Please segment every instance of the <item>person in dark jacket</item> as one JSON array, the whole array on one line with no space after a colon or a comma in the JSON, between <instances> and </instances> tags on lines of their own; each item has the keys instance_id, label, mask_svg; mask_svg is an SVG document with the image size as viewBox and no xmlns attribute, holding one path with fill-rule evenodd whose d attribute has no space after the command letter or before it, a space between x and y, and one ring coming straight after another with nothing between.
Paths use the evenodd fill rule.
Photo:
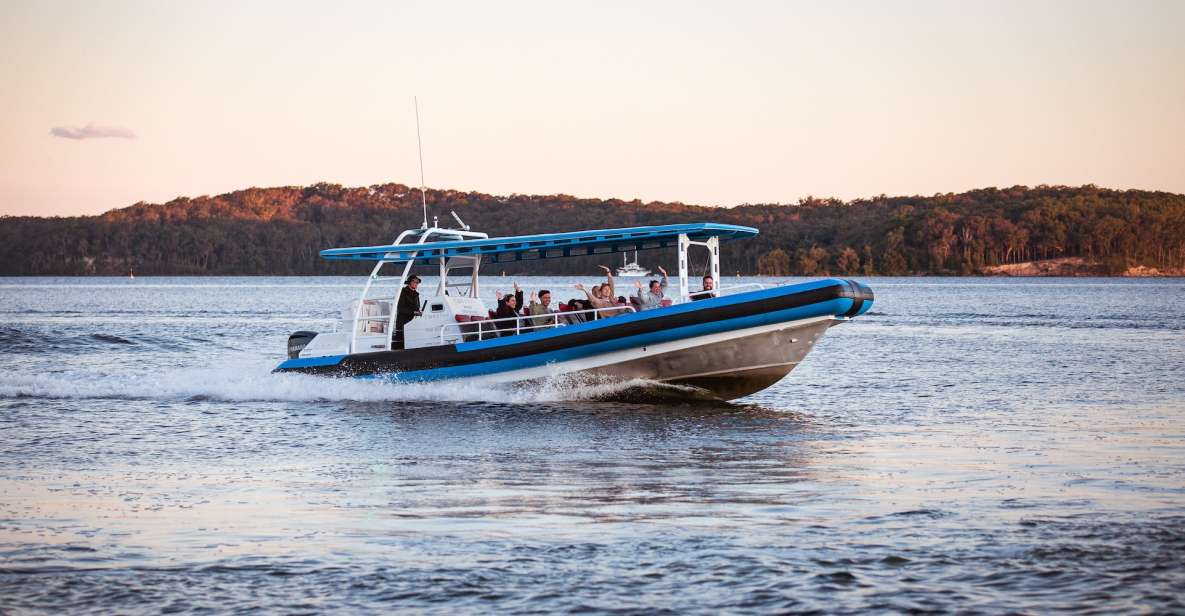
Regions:
<instances>
[{"instance_id":1,"label":"person in dark jacket","mask_svg":"<svg viewBox=\"0 0 1185 616\"><path fill-rule=\"evenodd\" d=\"M499 294L498 301L498 306L494 316L498 319L519 317L519 309L522 305L523 295L521 288L516 283L514 284L515 294L503 296ZM516 320L508 320L496 323L502 337L516 334Z\"/></svg>"},{"instance_id":2,"label":"person in dark jacket","mask_svg":"<svg viewBox=\"0 0 1185 616\"><path fill-rule=\"evenodd\" d=\"M405 325L417 316L421 316L421 304L417 289L421 279L413 274L406 281L399 298L396 313L395 331L392 343L392 348L399 349L404 349L404 331Z\"/></svg>"},{"instance_id":3,"label":"person in dark jacket","mask_svg":"<svg viewBox=\"0 0 1185 616\"><path fill-rule=\"evenodd\" d=\"M696 301L715 297L714 280L712 276L708 275L703 277L703 290L698 292L690 293L689 296L692 301Z\"/></svg>"}]
</instances>

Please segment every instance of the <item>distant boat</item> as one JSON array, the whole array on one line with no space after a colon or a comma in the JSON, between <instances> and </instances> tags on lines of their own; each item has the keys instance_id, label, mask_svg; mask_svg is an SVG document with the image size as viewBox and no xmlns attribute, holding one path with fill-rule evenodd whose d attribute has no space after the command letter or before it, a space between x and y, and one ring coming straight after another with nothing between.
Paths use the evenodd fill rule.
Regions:
<instances>
[{"instance_id":1,"label":"distant boat","mask_svg":"<svg viewBox=\"0 0 1185 616\"><path fill-rule=\"evenodd\" d=\"M635 258L633 262L628 262L628 253L623 253L623 266L615 270L618 277L644 277L650 275L651 271L641 266L637 261L637 251L635 251Z\"/></svg>"}]
</instances>

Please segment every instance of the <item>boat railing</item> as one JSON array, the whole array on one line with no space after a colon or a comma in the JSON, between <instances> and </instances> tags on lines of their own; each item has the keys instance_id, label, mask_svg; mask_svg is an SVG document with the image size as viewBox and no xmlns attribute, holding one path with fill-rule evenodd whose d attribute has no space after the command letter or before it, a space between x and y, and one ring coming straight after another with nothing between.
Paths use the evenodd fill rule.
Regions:
<instances>
[{"instance_id":1,"label":"boat railing","mask_svg":"<svg viewBox=\"0 0 1185 616\"><path fill-rule=\"evenodd\" d=\"M387 334L387 326L391 318L391 310L392 300L380 299L366 299L359 304L357 299L347 308L344 316L338 322L343 325L349 324L355 334Z\"/></svg>"},{"instance_id":2,"label":"boat railing","mask_svg":"<svg viewBox=\"0 0 1185 616\"><path fill-rule=\"evenodd\" d=\"M742 284L725 286L717 290L716 296L718 297L722 295L729 295L738 292L738 289L749 289L764 290L769 286L762 283L744 283Z\"/></svg>"},{"instance_id":3,"label":"boat railing","mask_svg":"<svg viewBox=\"0 0 1185 616\"><path fill-rule=\"evenodd\" d=\"M763 290L770 286L762 283L742 283L744 284L732 285L722 288L716 288L713 297L720 297L725 295L729 295L750 290ZM703 294L703 291L690 291L689 296L695 296ZM687 297L684 301L690 301L691 297Z\"/></svg>"},{"instance_id":4,"label":"boat railing","mask_svg":"<svg viewBox=\"0 0 1185 616\"><path fill-rule=\"evenodd\" d=\"M555 312L539 315L527 315L489 319L480 317L473 320L445 324L440 327L440 344L444 345L449 328L455 328L456 334L466 341L476 341L508 335L534 332L543 329L551 329L572 324L572 320L587 321L586 315L591 315L592 319L603 318L625 312L637 312L632 306L614 306L602 308L596 308L572 311ZM515 323L513 328L501 324ZM543 320L541 325L538 320Z\"/></svg>"},{"instance_id":5,"label":"boat railing","mask_svg":"<svg viewBox=\"0 0 1185 616\"><path fill-rule=\"evenodd\" d=\"M361 316L350 319L334 319L334 332L341 332L340 325L346 323L351 323L354 330L361 334L385 334L387 324L390 320L390 313L368 316ZM360 328L359 324L369 323L367 322L376 322L372 324L364 325Z\"/></svg>"}]
</instances>

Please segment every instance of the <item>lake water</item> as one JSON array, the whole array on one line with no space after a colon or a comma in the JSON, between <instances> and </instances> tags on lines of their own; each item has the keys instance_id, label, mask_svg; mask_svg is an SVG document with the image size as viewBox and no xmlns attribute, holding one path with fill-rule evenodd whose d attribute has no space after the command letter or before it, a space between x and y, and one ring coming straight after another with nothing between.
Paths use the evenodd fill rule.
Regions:
<instances>
[{"instance_id":1,"label":"lake water","mask_svg":"<svg viewBox=\"0 0 1185 616\"><path fill-rule=\"evenodd\" d=\"M288 332L325 326L358 289L361 278L0 279L0 612L145 613L263 608L320 613L388 609L440 613L514 612L741 613L862 610L1179 612L1185 608L1185 280L867 279L878 296L871 314L831 330L796 372L765 392L731 403L636 403L606 387L480 388L463 384L391 385L268 373L282 358ZM529 292L548 282L521 278Z\"/></svg>"}]
</instances>

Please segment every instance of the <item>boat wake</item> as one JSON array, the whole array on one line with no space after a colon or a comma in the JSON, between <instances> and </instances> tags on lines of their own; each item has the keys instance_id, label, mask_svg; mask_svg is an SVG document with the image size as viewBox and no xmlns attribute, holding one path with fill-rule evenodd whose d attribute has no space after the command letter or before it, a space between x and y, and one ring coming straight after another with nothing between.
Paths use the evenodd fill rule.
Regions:
<instances>
[{"instance_id":1,"label":"boat wake","mask_svg":"<svg viewBox=\"0 0 1185 616\"><path fill-rule=\"evenodd\" d=\"M0 375L0 398L168 400L247 402L370 402L397 401L494 402L517 403L573 401L607 401L652 404L678 400L714 400L710 393L696 388L672 385L641 379L625 381L606 381L568 376L552 378L530 383L500 384L466 381L426 383L389 382L305 375L297 373L271 373L269 365L253 363L212 368L183 368L153 372L68 371L32 374L12 373Z\"/></svg>"}]
</instances>

